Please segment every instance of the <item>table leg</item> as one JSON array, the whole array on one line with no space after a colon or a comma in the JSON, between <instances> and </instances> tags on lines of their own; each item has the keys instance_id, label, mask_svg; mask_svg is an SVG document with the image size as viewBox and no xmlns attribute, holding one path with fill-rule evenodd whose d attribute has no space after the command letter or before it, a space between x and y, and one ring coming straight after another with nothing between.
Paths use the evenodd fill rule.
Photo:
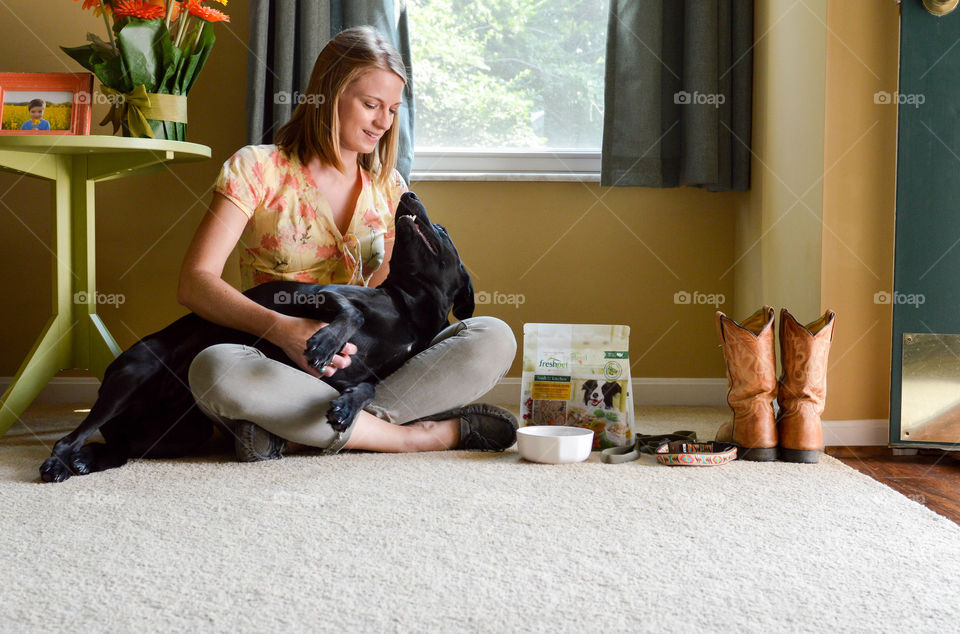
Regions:
<instances>
[{"instance_id":1,"label":"table leg","mask_svg":"<svg viewBox=\"0 0 960 634\"><path fill-rule=\"evenodd\" d=\"M0 435L5 434L53 376L63 368L70 367L76 326L71 295L75 273L72 269L70 178L72 163L70 155L57 155L54 168L55 176L52 185L52 224L50 249L53 254L52 267L52 301L53 313L22 364L0 401Z\"/></svg>"},{"instance_id":2,"label":"table leg","mask_svg":"<svg viewBox=\"0 0 960 634\"><path fill-rule=\"evenodd\" d=\"M107 367L122 351L109 332L98 315L94 314L88 316L90 320L89 330L90 342L88 369L102 382L105 371Z\"/></svg>"},{"instance_id":3,"label":"table leg","mask_svg":"<svg viewBox=\"0 0 960 634\"><path fill-rule=\"evenodd\" d=\"M102 381L105 369L121 351L97 313L97 302L100 297L96 290L94 181L88 180L86 155L56 155L56 177L53 184L52 237L52 296L53 314L0 400L0 436L4 435L47 384L60 370L68 368L89 369Z\"/></svg>"},{"instance_id":4,"label":"table leg","mask_svg":"<svg viewBox=\"0 0 960 634\"><path fill-rule=\"evenodd\" d=\"M47 323L0 400L0 436L4 435L52 378L69 363L71 343L71 326L64 317L52 316Z\"/></svg>"},{"instance_id":5,"label":"table leg","mask_svg":"<svg viewBox=\"0 0 960 634\"><path fill-rule=\"evenodd\" d=\"M101 380L108 365L122 352L97 313L97 306L102 296L96 289L95 246L95 182L89 179L88 168L88 157L84 155L74 155L71 173L70 192L72 237L71 241L72 267L74 272L72 313L77 326L73 344L72 362L76 368L88 369Z\"/></svg>"}]
</instances>

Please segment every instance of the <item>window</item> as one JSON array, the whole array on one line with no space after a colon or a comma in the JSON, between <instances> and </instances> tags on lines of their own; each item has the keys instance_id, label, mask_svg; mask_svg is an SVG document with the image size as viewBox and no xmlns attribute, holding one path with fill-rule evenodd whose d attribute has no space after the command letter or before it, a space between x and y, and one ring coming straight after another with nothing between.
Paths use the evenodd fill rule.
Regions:
<instances>
[{"instance_id":1,"label":"window","mask_svg":"<svg viewBox=\"0 0 960 634\"><path fill-rule=\"evenodd\" d=\"M603 117L603 89L607 3L594 0L412 0L408 2L416 113L414 178L577 179L598 179Z\"/></svg>"}]
</instances>

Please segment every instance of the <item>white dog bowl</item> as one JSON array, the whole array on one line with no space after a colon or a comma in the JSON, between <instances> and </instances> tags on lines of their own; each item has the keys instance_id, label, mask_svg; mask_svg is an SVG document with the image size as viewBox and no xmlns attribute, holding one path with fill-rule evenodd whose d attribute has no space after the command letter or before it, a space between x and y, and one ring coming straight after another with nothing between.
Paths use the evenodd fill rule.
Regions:
<instances>
[{"instance_id":1,"label":"white dog bowl","mask_svg":"<svg viewBox=\"0 0 960 634\"><path fill-rule=\"evenodd\" d=\"M571 426L538 425L521 427L517 431L518 451L523 458L534 462L554 464L585 461L592 451L594 431L589 429Z\"/></svg>"}]
</instances>

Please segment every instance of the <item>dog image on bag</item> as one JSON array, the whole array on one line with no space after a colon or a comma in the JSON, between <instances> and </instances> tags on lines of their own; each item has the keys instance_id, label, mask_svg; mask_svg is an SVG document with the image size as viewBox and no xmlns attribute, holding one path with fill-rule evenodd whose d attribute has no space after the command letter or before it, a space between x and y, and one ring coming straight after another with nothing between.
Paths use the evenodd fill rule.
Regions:
<instances>
[{"instance_id":1,"label":"dog image on bag","mask_svg":"<svg viewBox=\"0 0 960 634\"><path fill-rule=\"evenodd\" d=\"M585 406L610 410L615 409L614 400L622 391L621 385L614 381L607 381L602 384L595 380L591 379L584 382L581 388L583 392L583 402Z\"/></svg>"},{"instance_id":2,"label":"dog image on bag","mask_svg":"<svg viewBox=\"0 0 960 634\"><path fill-rule=\"evenodd\" d=\"M377 377L386 377L425 348L446 325L451 308L457 320L471 317L475 308L472 283L446 230L430 221L422 204L412 191L401 195L396 214L396 240L387 279L377 288L354 285L323 285L284 281L265 282L243 292L248 298L279 313L329 322L309 339L304 354L313 367L324 367L348 341L358 346L351 365L322 380L341 393L331 404L324 423L341 432L351 425L357 413L374 399ZM239 343L255 347L270 358L297 368L281 349L269 341L241 331L217 325L191 312L157 333L146 336L121 354L107 367L94 405L79 427L59 440L39 469L43 481L60 482L74 475L83 475L124 465L129 458L176 458L189 454L213 435L214 423L198 409L188 386L188 369L195 356L206 347L220 343ZM84 443L98 429L106 442ZM289 301L291 296L302 296L315 301Z\"/></svg>"}]
</instances>

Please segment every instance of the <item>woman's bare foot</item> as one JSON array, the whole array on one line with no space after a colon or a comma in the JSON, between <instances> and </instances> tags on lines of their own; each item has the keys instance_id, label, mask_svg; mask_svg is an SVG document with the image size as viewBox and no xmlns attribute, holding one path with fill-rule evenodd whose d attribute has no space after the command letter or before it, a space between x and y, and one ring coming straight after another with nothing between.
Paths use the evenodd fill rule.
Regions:
<instances>
[{"instance_id":1,"label":"woman's bare foot","mask_svg":"<svg viewBox=\"0 0 960 634\"><path fill-rule=\"evenodd\" d=\"M458 418L436 421L420 421L404 425L399 425L385 421L365 411L361 411L354 423L352 431L344 449L357 449L381 452L414 452L453 449L459 444L460 422Z\"/></svg>"},{"instance_id":2,"label":"woman's bare foot","mask_svg":"<svg viewBox=\"0 0 960 634\"><path fill-rule=\"evenodd\" d=\"M404 426L410 428L420 428L419 436L416 441L420 451L445 450L454 448L458 445L460 437L460 418L455 418L438 421L418 421Z\"/></svg>"}]
</instances>

